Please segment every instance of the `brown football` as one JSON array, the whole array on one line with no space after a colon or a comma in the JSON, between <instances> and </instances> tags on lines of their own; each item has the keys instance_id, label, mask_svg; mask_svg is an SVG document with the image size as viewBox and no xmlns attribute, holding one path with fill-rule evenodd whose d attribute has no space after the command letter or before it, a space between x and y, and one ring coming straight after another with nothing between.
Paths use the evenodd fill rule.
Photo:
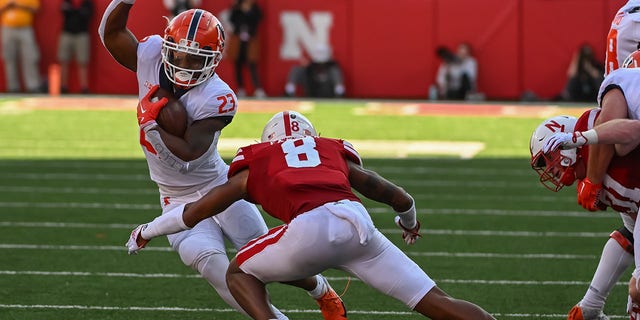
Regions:
<instances>
[{"instance_id":1,"label":"brown football","mask_svg":"<svg viewBox=\"0 0 640 320\"><path fill-rule=\"evenodd\" d=\"M162 108L157 117L156 121L162 129L175 136L179 137L183 137L187 127L188 118L186 109L180 101L169 91L160 87L154 96L157 98L167 97L168 101L166 105Z\"/></svg>"}]
</instances>

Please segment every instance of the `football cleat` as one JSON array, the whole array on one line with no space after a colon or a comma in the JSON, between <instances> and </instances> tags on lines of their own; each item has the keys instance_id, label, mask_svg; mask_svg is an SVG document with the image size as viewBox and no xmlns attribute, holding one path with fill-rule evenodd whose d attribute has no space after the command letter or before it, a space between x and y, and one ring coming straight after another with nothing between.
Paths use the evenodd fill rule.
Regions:
<instances>
[{"instance_id":1,"label":"football cleat","mask_svg":"<svg viewBox=\"0 0 640 320\"><path fill-rule=\"evenodd\" d=\"M568 315L567 320L609 320L609 318L603 313L601 309L591 308L586 308L576 305L569 311Z\"/></svg>"},{"instance_id":2,"label":"football cleat","mask_svg":"<svg viewBox=\"0 0 640 320\"><path fill-rule=\"evenodd\" d=\"M329 289L325 294L318 299L316 301L319 306L323 316L324 320L347 320L347 312L343 302L339 295L332 289L325 278L323 276L323 280L327 285Z\"/></svg>"}]
</instances>

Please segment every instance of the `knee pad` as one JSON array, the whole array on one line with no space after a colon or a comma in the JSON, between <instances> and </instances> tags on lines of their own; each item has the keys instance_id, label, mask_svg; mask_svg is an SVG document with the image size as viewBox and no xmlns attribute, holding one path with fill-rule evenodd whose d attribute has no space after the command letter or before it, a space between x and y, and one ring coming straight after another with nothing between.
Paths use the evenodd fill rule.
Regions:
<instances>
[{"instance_id":1,"label":"knee pad","mask_svg":"<svg viewBox=\"0 0 640 320\"><path fill-rule=\"evenodd\" d=\"M634 254L633 239L633 234L624 226L614 231L610 234L610 238L614 239L624 250L632 255Z\"/></svg>"},{"instance_id":2,"label":"knee pad","mask_svg":"<svg viewBox=\"0 0 640 320\"><path fill-rule=\"evenodd\" d=\"M189 266L200 273L199 266L202 261L213 255L219 254L224 255L224 257L228 259L226 255L226 252L209 247L205 247L199 246L197 241L188 241L191 239L186 239L188 240L180 242L176 249L183 263L188 266Z\"/></svg>"}]
</instances>

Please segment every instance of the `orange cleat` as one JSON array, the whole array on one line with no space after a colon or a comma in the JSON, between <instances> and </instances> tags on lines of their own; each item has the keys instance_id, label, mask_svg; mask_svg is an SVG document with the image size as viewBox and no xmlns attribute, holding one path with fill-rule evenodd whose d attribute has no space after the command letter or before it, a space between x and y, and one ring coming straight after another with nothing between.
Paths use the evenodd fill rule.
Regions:
<instances>
[{"instance_id":1,"label":"orange cleat","mask_svg":"<svg viewBox=\"0 0 640 320\"><path fill-rule=\"evenodd\" d=\"M569 311L568 315L567 320L610 320L600 309L588 308L584 308L576 305Z\"/></svg>"},{"instance_id":2,"label":"orange cleat","mask_svg":"<svg viewBox=\"0 0 640 320\"><path fill-rule=\"evenodd\" d=\"M320 298L316 301L319 306L323 316L324 320L347 320L347 313L346 309L342 300L330 286L328 291Z\"/></svg>"}]
</instances>

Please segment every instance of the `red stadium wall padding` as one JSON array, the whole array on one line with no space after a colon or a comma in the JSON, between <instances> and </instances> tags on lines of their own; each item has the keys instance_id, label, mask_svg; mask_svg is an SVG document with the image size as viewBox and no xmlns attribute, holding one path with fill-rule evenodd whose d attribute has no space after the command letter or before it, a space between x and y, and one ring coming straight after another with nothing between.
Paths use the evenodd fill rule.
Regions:
<instances>
[{"instance_id":1,"label":"red stadium wall padding","mask_svg":"<svg viewBox=\"0 0 640 320\"><path fill-rule=\"evenodd\" d=\"M429 85L433 82L439 62L434 53L436 46L445 45L453 49L465 40L471 44L479 64L479 89L491 99L518 99L524 90L529 90L542 98L551 98L561 91L566 80L566 71L572 54L583 42L592 45L599 59L604 60L605 38L611 19L625 0L415 0L311 0L301 1L279 0L257 0L263 9L264 19L260 29L261 58L259 68L262 83L269 96L281 96L289 68L297 62L299 55L313 48L313 39L326 37L344 71L348 97L367 98L426 98ZM136 94L135 74L117 64L101 44L97 33L98 23L110 0L96 0L96 12L92 21L90 79L92 92L110 94ZM44 81L49 64L55 63L58 37L61 25L59 8L61 0L41 1L42 7L36 22L36 31L41 53L40 69ZM131 12L129 27L139 38L152 34L162 34L165 24L162 16L168 14L160 0L148 1L139 0ZM225 12L233 1L205 1L202 6L224 21ZM233 88L237 87L232 62L223 60L217 71ZM73 66L70 75L72 91L79 89ZM5 89L4 76L0 76L0 91Z\"/></svg>"},{"instance_id":2,"label":"red stadium wall padding","mask_svg":"<svg viewBox=\"0 0 640 320\"><path fill-rule=\"evenodd\" d=\"M394 1L392 6L388 0L370 0L368 1L354 1L350 16L350 37L352 65L346 68L345 73L350 73L353 80L347 89L350 95L378 98L395 98L416 97L426 98L432 74L436 74L432 62L434 49L433 28L435 1L414 0Z\"/></svg>"},{"instance_id":3,"label":"red stadium wall padding","mask_svg":"<svg viewBox=\"0 0 640 320\"><path fill-rule=\"evenodd\" d=\"M478 62L478 86L480 91L491 97L518 97L521 90L521 72L519 68L520 42L519 26L520 18L520 1L488 0L478 1L456 0L438 1L436 16L435 30L437 30L435 41L437 45L445 45L453 50L462 42L467 42L471 45L473 53ZM436 68L440 61L435 59L435 55L431 53L429 57L432 63ZM434 76L428 80L433 81Z\"/></svg>"},{"instance_id":4,"label":"red stadium wall padding","mask_svg":"<svg viewBox=\"0 0 640 320\"><path fill-rule=\"evenodd\" d=\"M597 58L604 63L605 38L611 21L609 17L605 23L605 16L603 12L606 8L606 3L600 0L565 0L559 1L537 0L528 0L523 2L522 35L522 69L523 89L528 89L543 97L552 97L560 93L566 80L567 69L570 63L572 55L583 43L591 44Z\"/></svg>"}]
</instances>

